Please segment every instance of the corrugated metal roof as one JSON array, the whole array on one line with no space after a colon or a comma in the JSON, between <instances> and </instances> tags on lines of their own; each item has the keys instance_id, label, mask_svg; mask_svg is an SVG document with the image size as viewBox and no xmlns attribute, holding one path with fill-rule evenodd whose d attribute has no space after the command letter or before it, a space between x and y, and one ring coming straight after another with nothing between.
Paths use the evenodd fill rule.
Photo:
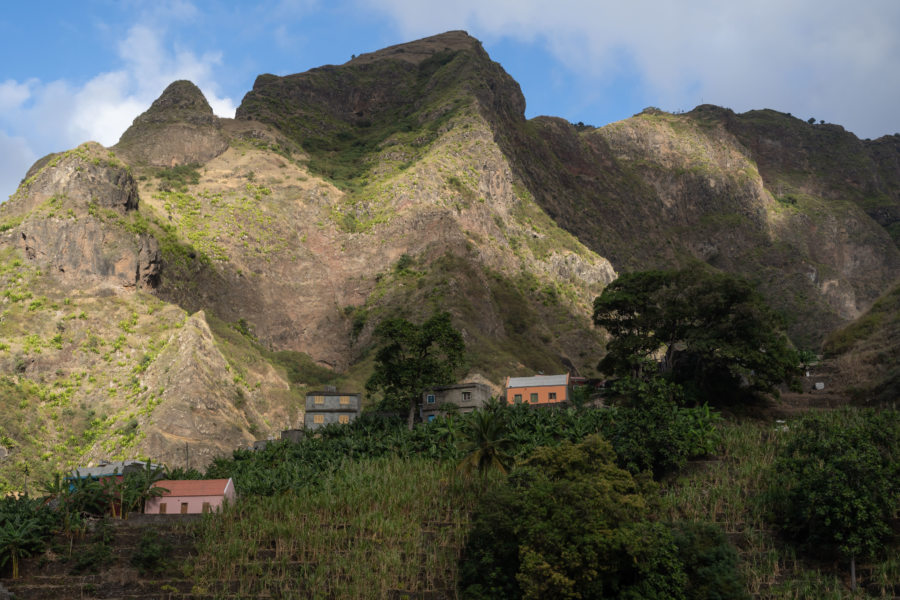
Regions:
<instances>
[{"instance_id":1,"label":"corrugated metal roof","mask_svg":"<svg viewBox=\"0 0 900 600\"><path fill-rule=\"evenodd\" d=\"M161 487L170 490L162 496L203 496L224 495L226 486L231 479L216 479L212 480L163 480L155 482L152 487Z\"/></svg>"},{"instance_id":2,"label":"corrugated metal roof","mask_svg":"<svg viewBox=\"0 0 900 600\"><path fill-rule=\"evenodd\" d=\"M535 387L536 386L556 386L568 384L568 374L563 374L559 375L546 375L527 377L510 377L507 388Z\"/></svg>"},{"instance_id":3,"label":"corrugated metal roof","mask_svg":"<svg viewBox=\"0 0 900 600\"><path fill-rule=\"evenodd\" d=\"M93 467L81 467L68 473L68 477L73 478L101 477L115 475L123 475L126 471L141 470L145 468L146 462L135 460L125 460L127 461L109 462Z\"/></svg>"}]
</instances>

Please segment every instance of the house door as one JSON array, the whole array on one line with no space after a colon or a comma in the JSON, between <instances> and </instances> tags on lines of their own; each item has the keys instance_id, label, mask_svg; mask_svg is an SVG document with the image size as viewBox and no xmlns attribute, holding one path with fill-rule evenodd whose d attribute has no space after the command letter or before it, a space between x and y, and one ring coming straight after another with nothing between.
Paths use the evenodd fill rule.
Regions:
<instances>
[{"instance_id":1,"label":"house door","mask_svg":"<svg viewBox=\"0 0 900 600\"><path fill-rule=\"evenodd\" d=\"M188 512L188 503L186 502L182 502L181 505L181 514L187 514Z\"/></svg>"}]
</instances>

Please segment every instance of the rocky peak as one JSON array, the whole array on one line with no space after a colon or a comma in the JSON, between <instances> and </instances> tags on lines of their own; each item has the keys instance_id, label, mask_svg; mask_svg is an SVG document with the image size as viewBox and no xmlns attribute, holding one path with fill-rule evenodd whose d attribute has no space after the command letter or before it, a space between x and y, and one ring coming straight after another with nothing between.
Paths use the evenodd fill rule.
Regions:
<instances>
[{"instance_id":1,"label":"rocky peak","mask_svg":"<svg viewBox=\"0 0 900 600\"><path fill-rule=\"evenodd\" d=\"M202 92L195 84L187 80L179 80L170 84L156 100L151 104L150 108L135 119L133 127L142 123L183 121L201 124L213 123L215 119L212 109Z\"/></svg>"},{"instance_id":2,"label":"rocky peak","mask_svg":"<svg viewBox=\"0 0 900 600\"><path fill-rule=\"evenodd\" d=\"M370 53L365 53L355 57L346 64L357 65L368 64L383 60L397 60L417 64L442 52L453 52L463 50L472 50L483 52L480 41L461 30L454 30L437 35L410 42L392 46Z\"/></svg>"},{"instance_id":3,"label":"rocky peak","mask_svg":"<svg viewBox=\"0 0 900 600\"><path fill-rule=\"evenodd\" d=\"M131 126L123 134L115 148L126 157L129 162L168 167L183 164L206 162L224 152L228 145L227 137L223 134L220 123L200 89L190 81L181 80L171 83L146 111L137 117Z\"/></svg>"}]
</instances>

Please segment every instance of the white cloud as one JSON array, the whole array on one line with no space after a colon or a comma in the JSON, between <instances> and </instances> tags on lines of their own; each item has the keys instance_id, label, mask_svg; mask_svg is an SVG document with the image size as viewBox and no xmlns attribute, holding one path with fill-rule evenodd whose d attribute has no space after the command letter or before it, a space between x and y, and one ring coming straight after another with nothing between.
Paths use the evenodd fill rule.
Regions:
<instances>
[{"instance_id":1,"label":"white cloud","mask_svg":"<svg viewBox=\"0 0 900 600\"><path fill-rule=\"evenodd\" d=\"M89 140L97 141L105 145L114 145L133 120L150 105L171 81L188 78L200 87L215 113L223 117L234 117L235 101L220 94L213 71L221 64L221 53L205 53L199 56L189 49L167 42L165 26L156 22L160 19L147 19L146 23L131 27L117 49L121 68L99 74L80 86L63 80L44 82L33 79L23 82L7 80L0 84L0 140L6 164L0 174L0 199L5 199L15 188L24 172L17 152L33 161L35 156L72 147ZM174 2L164 6L164 17L186 19L196 14L190 3Z\"/></svg>"},{"instance_id":2,"label":"white cloud","mask_svg":"<svg viewBox=\"0 0 900 600\"><path fill-rule=\"evenodd\" d=\"M0 202L5 201L15 190L18 184L24 177L27 170L36 159L35 154L29 146L24 138L7 136L0 130L0 155L5 159L0 161L0 185L3 185Z\"/></svg>"},{"instance_id":3,"label":"white cloud","mask_svg":"<svg viewBox=\"0 0 900 600\"><path fill-rule=\"evenodd\" d=\"M31 95L30 82L20 83L13 80L6 80L0 84L0 111L8 111L16 109L22 105Z\"/></svg>"},{"instance_id":4,"label":"white cloud","mask_svg":"<svg viewBox=\"0 0 900 600\"><path fill-rule=\"evenodd\" d=\"M900 4L894 0L871 0L860 6L840 0L762 0L750 3L714 0L635 2L584 0L458 0L450 4L418 0L356 0L360 4L389 17L409 40L460 27L485 38L506 38L543 44L568 69L603 86L624 69L632 69L658 105L671 110L691 108L702 101L741 110L769 107L839 123L865 137L900 131L896 100L900 95L900 35Z\"/></svg>"}]
</instances>

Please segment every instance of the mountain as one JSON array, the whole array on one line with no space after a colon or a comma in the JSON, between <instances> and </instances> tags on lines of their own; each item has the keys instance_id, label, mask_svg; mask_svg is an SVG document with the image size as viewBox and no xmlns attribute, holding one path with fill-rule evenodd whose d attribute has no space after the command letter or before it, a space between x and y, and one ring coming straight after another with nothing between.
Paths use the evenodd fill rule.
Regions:
<instances>
[{"instance_id":1,"label":"mountain","mask_svg":"<svg viewBox=\"0 0 900 600\"><path fill-rule=\"evenodd\" d=\"M590 323L591 301L619 272L700 262L752 278L786 317L797 344L814 348L829 332L862 314L900 275L897 235L900 213L900 145L895 137L863 142L834 125L813 125L769 110L742 114L706 105L676 116L653 109L599 129L548 117L525 120L525 99L515 81L467 33L449 32L290 76L260 75L231 120L216 117L196 85L174 81L111 149L92 143L38 160L12 198L0 207L0 279L5 287L0 325L0 410L12 416L0 432L0 444L10 452L0 468L8 486L20 484L25 463L34 473L105 457L141 456L199 467L231 449L301 423L304 392L326 384L359 390L372 367L373 329L382 319L399 314L416 320L447 309L467 342L467 377L499 385L505 376L567 370L593 376L605 339Z\"/></svg>"}]
</instances>

